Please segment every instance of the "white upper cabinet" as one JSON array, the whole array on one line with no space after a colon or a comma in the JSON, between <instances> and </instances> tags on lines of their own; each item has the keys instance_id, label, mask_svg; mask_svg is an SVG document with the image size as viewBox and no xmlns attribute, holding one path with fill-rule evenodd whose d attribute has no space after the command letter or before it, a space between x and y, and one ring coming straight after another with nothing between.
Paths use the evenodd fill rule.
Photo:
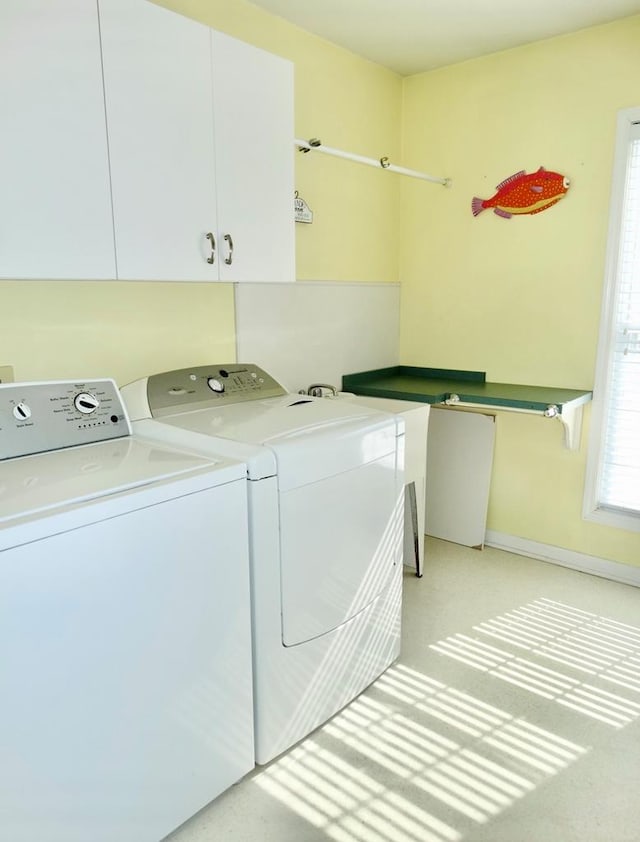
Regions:
<instances>
[{"instance_id":1,"label":"white upper cabinet","mask_svg":"<svg viewBox=\"0 0 640 842\"><path fill-rule=\"evenodd\" d=\"M210 255L207 232L216 233L216 210L211 93L211 48L209 27L165 10L145 0L100 0L99 4L118 275L122 279L155 280L213 280L215 271L206 259Z\"/></svg>"},{"instance_id":2,"label":"white upper cabinet","mask_svg":"<svg viewBox=\"0 0 640 842\"><path fill-rule=\"evenodd\" d=\"M221 280L248 281L295 281L295 265L293 143L294 132L293 75L291 63L218 32L213 32L213 61L216 171L221 259L219 270ZM233 243L232 263L228 265L230 246L229 235Z\"/></svg>"},{"instance_id":3,"label":"white upper cabinet","mask_svg":"<svg viewBox=\"0 0 640 842\"><path fill-rule=\"evenodd\" d=\"M84 0L0 0L0 277L12 279L33 278L86 279L115 277L113 234L98 22L95 4Z\"/></svg>"},{"instance_id":4,"label":"white upper cabinet","mask_svg":"<svg viewBox=\"0 0 640 842\"><path fill-rule=\"evenodd\" d=\"M199 23L142 0L99 0L118 278L125 279L256 281L294 281L293 160L293 83L291 63L220 34Z\"/></svg>"}]
</instances>

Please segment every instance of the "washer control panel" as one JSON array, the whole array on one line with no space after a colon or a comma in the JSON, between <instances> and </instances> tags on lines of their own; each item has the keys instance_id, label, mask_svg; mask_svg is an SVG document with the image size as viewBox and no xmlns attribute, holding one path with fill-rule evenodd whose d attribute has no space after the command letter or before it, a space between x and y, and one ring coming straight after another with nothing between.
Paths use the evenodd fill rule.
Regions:
<instances>
[{"instance_id":1,"label":"washer control panel","mask_svg":"<svg viewBox=\"0 0 640 842\"><path fill-rule=\"evenodd\" d=\"M129 421L114 380L104 379L92 381L55 381L36 383L14 383L0 384L0 460L123 437L131 434Z\"/></svg>"},{"instance_id":2,"label":"washer control panel","mask_svg":"<svg viewBox=\"0 0 640 842\"><path fill-rule=\"evenodd\" d=\"M287 394L287 390L261 368L253 364L215 364L161 373L150 376L147 382L147 398L152 416L156 417L185 410L205 408L279 396Z\"/></svg>"}]
</instances>

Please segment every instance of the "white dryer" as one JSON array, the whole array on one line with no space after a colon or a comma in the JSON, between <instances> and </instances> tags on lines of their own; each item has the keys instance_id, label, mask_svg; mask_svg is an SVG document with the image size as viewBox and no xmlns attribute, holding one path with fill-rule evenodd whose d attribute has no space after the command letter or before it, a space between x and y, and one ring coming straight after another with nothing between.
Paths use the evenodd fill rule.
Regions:
<instances>
[{"instance_id":1,"label":"white dryer","mask_svg":"<svg viewBox=\"0 0 640 842\"><path fill-rule=\"evenodd\" d=\"M136 432L198 453L220 452L248 463L248 476L253 633L256 761L263 765L322 724L378 677L399 655L403 526L402 419L360 405L292 395L256 365L231 364L202 366L154 375L121 388Z\"/></svg>"},{"instance_id":2,"label":"white dryer","mask_svg":"<svg viewBox=\"0 0 640 842\"><path fill-rule=\"evenodd\" d=\"M223 457L205 459L132 436L129 422L113 380L0 385L0 840L25 842L157 842L254 766L246 477L246 466Z\"/></svg>"}]
</instances>

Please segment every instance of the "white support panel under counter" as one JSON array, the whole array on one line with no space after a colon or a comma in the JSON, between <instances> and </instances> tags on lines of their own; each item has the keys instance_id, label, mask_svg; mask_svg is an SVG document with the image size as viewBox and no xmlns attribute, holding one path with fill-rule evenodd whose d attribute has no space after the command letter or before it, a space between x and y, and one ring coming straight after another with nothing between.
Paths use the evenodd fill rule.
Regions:
<instances>
[{"instance_id":1,"label":"white support panel under counter","mask_svg":"<svg viewBox=\"0 0 640 842\"><path fill-rule=\"evenodd\" d=\"M484 545L495 436L495 415L434 406L430 415L427 454L426 489L426 534L456 543L480 549Z\"/></svg>"}]
</instances>

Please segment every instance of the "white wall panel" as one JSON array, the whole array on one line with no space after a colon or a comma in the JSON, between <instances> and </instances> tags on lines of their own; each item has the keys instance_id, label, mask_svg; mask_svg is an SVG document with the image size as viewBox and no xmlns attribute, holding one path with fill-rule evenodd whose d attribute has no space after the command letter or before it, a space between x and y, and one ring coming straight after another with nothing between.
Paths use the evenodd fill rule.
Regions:
<instances>
[{"instance_id":1,"label":"white wall panel","mask_svg":"<svg viewBox=\"0 0 640 842\"><path fill-rule=\"evenodd\" d=\"M237 358L238 362L256 362L294 392L315 382L328 383L340 388L342 374L399 364L399 318L400 288L398 284L341 283L334 282L298 282L294 284L242 284L235 287Z\"/></svg>"}]
</instances>

